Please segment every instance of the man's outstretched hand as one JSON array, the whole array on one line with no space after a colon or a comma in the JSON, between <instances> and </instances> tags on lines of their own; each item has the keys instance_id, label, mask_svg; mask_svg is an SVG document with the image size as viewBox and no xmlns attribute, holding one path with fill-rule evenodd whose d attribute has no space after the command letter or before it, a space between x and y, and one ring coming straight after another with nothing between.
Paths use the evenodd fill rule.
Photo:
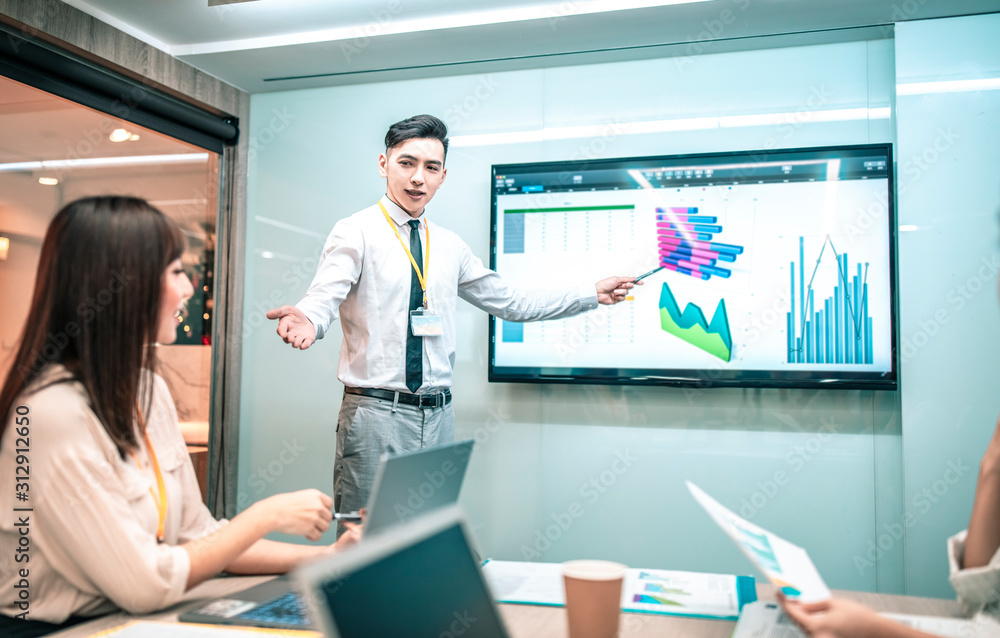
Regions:
<instances>
[{"instance_id":1,"label":"man's outstretched hand","mask_svg":"<svg viewBox=\"0 0 1000 638\"><path fill-rule=\"evenodd\" d=\"M634 282L635 277L610 277L596 283L596 288L599 304L612 305L624 301L630 289L637 285L642 285L643 281Z\"/></svg>"},{"instance_id":2,"label":"man's outstretched hand","mask_svg":"<svg viewBox=\"0 0 1000 638\"><path fill-rule=\"evenodd\" d=\"M287 343L298 349L304 350L311 346L316 340L316 334L314 325L301 310L294 306L285 305L268 311L266 315L268 319L279 320L277 334Z\"/></svg>"}]
</instances>

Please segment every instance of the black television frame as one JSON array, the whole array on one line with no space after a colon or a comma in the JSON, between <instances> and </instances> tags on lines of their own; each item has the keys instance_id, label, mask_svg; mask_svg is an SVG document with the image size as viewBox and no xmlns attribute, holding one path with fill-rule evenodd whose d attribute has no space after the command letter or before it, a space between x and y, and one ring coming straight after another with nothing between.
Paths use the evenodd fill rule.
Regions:
<instances>
[{"instance_id":1,"label":"black television frame","mask_svg":"<svg viewBox=\"0 0 1000 638\"><path fill-rule=\"evenodd\" d=\"M488 381L493 382L628 385L652 385L707 388L715 387L897 390L899 367L897 314L898 310L895 162L892 143L871 144L809 147L599 159L537 162L493 165L491 172L490 268L496 270L498 221L496 176L537 172L570 174L576 171L642 167L645 163L651 168L663 166L668 163L687 164L721 164L736 158L758 162L773 162L794 154L817 154L872 153L886 158L889 277L890 347L891 369L887 372L821 371L792 371L697 369L651 369L532 367L496 366L497 317L488 317ZM569 182L566 191L574 190Z\"/></svg>"}]
</instances>

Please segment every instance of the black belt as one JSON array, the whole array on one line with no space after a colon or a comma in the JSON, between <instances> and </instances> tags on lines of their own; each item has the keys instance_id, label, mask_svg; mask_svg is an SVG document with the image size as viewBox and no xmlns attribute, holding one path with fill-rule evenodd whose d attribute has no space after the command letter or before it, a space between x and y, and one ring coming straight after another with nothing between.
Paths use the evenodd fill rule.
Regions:
<instances>
[{"instance_id":1,"label":"black belt","mask_svg":"<svg viewBox=\"0 0 1000 638\"><path fill-rule=\"evenodd\" d=\"M447 389L439 393L418 395L381 389L369 388L345 387L345 393L376 398L391 401L396 401L401 404L416 406L420 408L440 408L449 404L452 399L452 393Z\"/></svg>"}]
</instances>

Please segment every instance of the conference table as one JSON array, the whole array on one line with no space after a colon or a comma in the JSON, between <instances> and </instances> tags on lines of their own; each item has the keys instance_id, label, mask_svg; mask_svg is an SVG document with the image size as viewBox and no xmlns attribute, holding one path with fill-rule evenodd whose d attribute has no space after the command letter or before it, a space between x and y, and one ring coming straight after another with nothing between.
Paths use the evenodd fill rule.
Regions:
<instances>
[{"instance_id":1,"label":"conference table","mask_svg":"<svg viewBox=\"0 0 1000 638\"><path fill-rule=\"evenodd\" d=\"M61 638L82 638L137 620L151 620L175 622L181 612L201 604L210 599L235 593L264 581L271 577L217 577L188 591L182 602L162 612L138 617L123 613L114 614L89 621L52 635ZM622 613L619 638L637 638L671 636L680 636L696 638L729 638L736 622L717 620L675 617L662 615ZM508 604L500 604L499 609L512 638L558 638L568 635L564 608ZM923 598L858 592L838 591L835 595L865 604L879 611L950 617L961 616L960 606L953 600ZM757 593L760 600L774 600L774 591L771 585L758 582Z\"/></svg>"}]
</instances>

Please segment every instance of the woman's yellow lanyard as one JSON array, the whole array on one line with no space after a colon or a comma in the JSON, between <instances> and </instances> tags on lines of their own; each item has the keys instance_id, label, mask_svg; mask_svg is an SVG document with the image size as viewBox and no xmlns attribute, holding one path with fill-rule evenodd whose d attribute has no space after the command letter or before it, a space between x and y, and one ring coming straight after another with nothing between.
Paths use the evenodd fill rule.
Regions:
<instances>
[{"instance_id":1,"label":"woman's yellow lanyard","mask_svg":"<svg viewBox=\"0 0 1000 638\"><path fill-rule=\"evenodd\" d=\"M163 543L165 536L165 521L167 510L167 501L165 484L155 451L148 434L145 421L141 410L137 404L136 408L141 430L142 430L150 457L153 470L156 477L158 494L154 493L152 486L148 489L157 506L158 516L157 541ZM133 449L132 456L141 470L142 465Z\"/></svg>"},{"instance_id":2,"label":"woman's yellow lanyard","mask_svg":"<svg viewBox=\"0 0 1000 638\"><path fill-rule=\"evenodd\" d=\"M388 223L394 232L401 245L409 258L412 266L416 273L422 289L423 297L423 306L426 310L428 306L426 278L429 266L429 255L430 251L429 242L429 224L425 224L425 233L424 266L422 272L407 245L402 239L396 224L395 224L384 206L380 200L378 203Z\"/></svg>"}]
</instances>

